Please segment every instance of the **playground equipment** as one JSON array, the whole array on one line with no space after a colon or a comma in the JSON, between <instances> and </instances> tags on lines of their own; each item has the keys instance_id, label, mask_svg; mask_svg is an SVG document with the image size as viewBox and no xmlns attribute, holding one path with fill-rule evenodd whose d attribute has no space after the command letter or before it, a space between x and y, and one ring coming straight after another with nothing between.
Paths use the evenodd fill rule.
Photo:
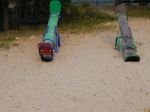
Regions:
<instances>
[{"instance_id":1,"label":"playground equipment","mask_svg":"<svg viewBox=\"0 0 150 112\"><path fill-rule=\"evenodd\" d=\"M120 5L116 6L116 14L120 30L120 36L117 36L116 38L115 45L115 49L119 51L119 52L123 54L123 57L125 62L132 61L140 61L140 57L136 54L137 50L135 45L134 42L134 41L131 30L128 24L128 19L126 13L126 7L123 5Z\"/></svg>"},{"instance_id":2,"label":"playground equipment","mask_svg":"<svg viewBox=\"0 0 150 112\"><path fill-rule=\"evenodd\" d=\"M49 21L44 34L43 37L43 42L38 44L39 49L39 53L41 57L41 60L46 61L52 61L53 59L54 52L56 52L57 53L60 46L60 37L58 32L57 31L57 27L60 15L61 9L61 4L59 0L51 0L50 5L49 3L50 11L50 16ZM136 54L137 50L135 45L134 42L131 30L128 24L128 19L126 13L126 8L124 5L120 5L120 0L116 0L117 2L115 3L119 3L116 7L116 15L118 22L120 30L120 35L116 37L115 45L115 49L119 51L119 52L123 54L124 61L140 61L140 57Z\"/></svg>"},{"instance_id":3,"label":"playground equipment","mask_svg":"<svg viewBox=\"0 0 150 112\"><path fill-rule=\"evenodd\" d=\"M50 5L49 3L50 11L50 16L49 21L44 34L43 37L43 42L38 44L39 52L42 61L52 61L53 59L54 52L56 52L57 53L60 46L60 37L58 32L57 31L57 27L60 16L61 8L61 4L59 0L51 0Z\"/></svg>"}]
</instances>

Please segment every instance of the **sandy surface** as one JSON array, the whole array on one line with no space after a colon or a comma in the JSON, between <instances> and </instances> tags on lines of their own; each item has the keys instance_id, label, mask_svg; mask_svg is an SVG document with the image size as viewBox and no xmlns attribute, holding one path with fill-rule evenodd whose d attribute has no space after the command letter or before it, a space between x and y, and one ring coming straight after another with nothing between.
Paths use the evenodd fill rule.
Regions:
<instances>
[{"instance_id":1,"label":"sandy surface","mask_svg":"<svg viewBox=\"0 0 150 112\"><path fill-rule=\"evenodd\" d=\"M136 19L130 20L130 26L132 26L132 29L138 49L138 53L141 57L141 62L137 63L124 63L122 58L120 54L113 49L114 42L114 38L118 32L111 31L103 32L98 32L98 31L85 34L62 34L62 46L59 53L55 55L54 61L50 63L41 62L38 53L37 47L37 43L40 42L40 38L34 37L34 36L28 39L19 40L20 45L12 47L10 50L0 51L0 112L144 112L144 109L150 108L150 20L146 20L142 21L142 19L134 20Z\"/></svg>"}]
</instances>

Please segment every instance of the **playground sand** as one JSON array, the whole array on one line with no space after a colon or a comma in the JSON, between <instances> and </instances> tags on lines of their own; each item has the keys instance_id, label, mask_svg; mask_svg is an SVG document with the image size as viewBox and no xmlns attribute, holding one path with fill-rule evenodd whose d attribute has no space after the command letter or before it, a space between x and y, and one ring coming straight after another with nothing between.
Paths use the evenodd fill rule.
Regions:
<instances>
[{"instance_id":1,"label":"playground sand","mask_svg":"<svg viewBox=\"0 0 150 112\"><path fill-rule=\"evenodd\" d=\"M49 63L41 62L38 54L37 43L39 43L41 39L38 37L33 36L27 39L19 40L13 45L17 45L8 50L0 51L0 111L3 112L145 112L149 112L150 104L150 51L150 20L142 19L131 19L130 24L135 40L138 49L138 53L141 57L141 61L138 63L125 63L119 53L113 49L114 45L114 38L118 32L117 30L111 31L99 32L97 31L89 33L73 34L62 34L62 46L59 53L55 55L54 61Z\"/></svg>"}]
</instances>

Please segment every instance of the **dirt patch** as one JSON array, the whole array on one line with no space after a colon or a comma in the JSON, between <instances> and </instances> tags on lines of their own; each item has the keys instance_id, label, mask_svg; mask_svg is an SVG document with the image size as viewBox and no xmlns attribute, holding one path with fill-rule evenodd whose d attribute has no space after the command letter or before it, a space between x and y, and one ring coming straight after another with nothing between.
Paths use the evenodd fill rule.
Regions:
<instances>
[{"instance_id":1,"label":"dirt patch","mask_svg":"<svg viewBox=\"0 0 150 112\"><path fill-rule=\"evenodd\" d=\"M149 53L150 46L150 39L149 35L150 25L150 20L142 19L131 19L130 24L135 40L137 44L138 49L138 53L141 57L141 62L137 63L124 63L122 58L120 54L113 49L114 45L114 38L118 31L94 32L90 33L74 34L61 34L62 46L59 53L55 55L53 62L49 63L41 62L40 58L38 54L37 43L39 43L41 39L40 37L32 37L27 39L19 40L10 50L0 51L0 108L2 112L101 112L142 112L147 111L144 109L150 107L150 74L150 51Z\"/></svg>"}]
</instances>

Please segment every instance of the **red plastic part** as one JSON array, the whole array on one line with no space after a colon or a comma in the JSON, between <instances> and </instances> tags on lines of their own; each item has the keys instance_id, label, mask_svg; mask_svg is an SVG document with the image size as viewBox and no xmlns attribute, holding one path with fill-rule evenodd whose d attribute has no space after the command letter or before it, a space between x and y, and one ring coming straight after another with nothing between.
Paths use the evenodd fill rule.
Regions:
<instances>
[{"instance_id":1,"label":"red plastic part","mask_svg":"<svg viewBox=\"0 0 150 112\"><path fill-rule=\"evenodd\" d=\"M51 44L49 43L40 43L38 44L39 50L40 57L41 56L53 56L53 49Z\"/></svg>"}]
</instances>

